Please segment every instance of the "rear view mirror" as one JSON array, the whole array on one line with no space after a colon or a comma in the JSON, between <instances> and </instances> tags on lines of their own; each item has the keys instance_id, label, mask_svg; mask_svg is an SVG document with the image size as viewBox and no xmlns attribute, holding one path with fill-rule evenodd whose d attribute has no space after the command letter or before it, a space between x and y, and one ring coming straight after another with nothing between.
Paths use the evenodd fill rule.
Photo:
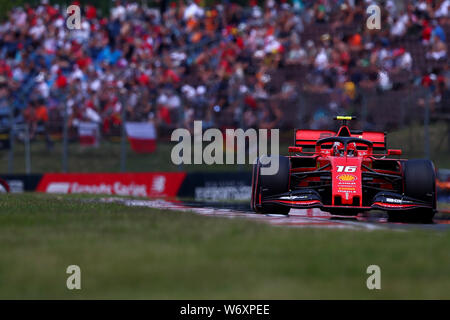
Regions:
<instances>
[{"instance_id":1,"label":"rear view mirror","mask_svg":"<svg viewBox=\"0 0 450 320\"><path fill-rule=\"evenodd\" d=\"M388 149L388 153L386 154L391 155L402 155L402 150L398 149Z\"/></svg>"},{"instance_id":2,"label":"rear view mirror","mask_svg":"<svg viewBox=\"0 0 450 320\"><path fill-rule=\"evenodd\" d=\"M295 153L293 152L301 153L302 151L302 147L290 146L288 149L289 152L292 153L290 152Z\"/></svg>"}]
</instances>

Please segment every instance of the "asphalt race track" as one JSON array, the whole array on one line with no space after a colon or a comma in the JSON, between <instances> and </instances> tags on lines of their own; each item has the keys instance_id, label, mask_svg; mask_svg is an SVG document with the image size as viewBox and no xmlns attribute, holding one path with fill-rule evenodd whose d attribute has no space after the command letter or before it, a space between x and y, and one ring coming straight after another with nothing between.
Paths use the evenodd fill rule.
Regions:
<instances>
[{"instance_id":1,"label":"asphalt race track","mask_svg":"<svg viewBox=\"0 0 450 320\"><path fill-rule=\"evenodd\" d=\"M201 215L231 218L239 218L264 222L275 226L302 227L334 228L339 229L374 230L391 229L406 230L410 228L418 228L436 230L445 230L450 228L450 213L444 212L439 212L435 215L433 223L427 224L413 224L393 222L389 222L387 214L377 211L361 214L355 217L341 216L332 216L328 213L324 212L319 209L291 209L290 216L276 215L266 215L256 214L251 211L249 204L243 203L228 203L185 201L149 200L132 200L111 197L101 199L102 202L112 202L121 203L128 206L142 206L162 209L192 212Z\"/></svg>"}]
</instances>

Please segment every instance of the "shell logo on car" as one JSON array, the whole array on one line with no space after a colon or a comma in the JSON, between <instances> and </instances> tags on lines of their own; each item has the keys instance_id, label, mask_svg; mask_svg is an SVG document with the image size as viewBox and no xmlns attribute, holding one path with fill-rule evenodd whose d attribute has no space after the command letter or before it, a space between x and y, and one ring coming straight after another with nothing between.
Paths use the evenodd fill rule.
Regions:
<instances>
[{"instance_id":1,"label":"shell logo on car","mask_svg":"<svg viewBox=\"0 0 450 320\"><path fill-rule=\"evenodd\" d=\"M337 179L341 180L339 181L348 182L354 181L358 178L354 175L348 174L342 174L337 176Z\"/></svg>"}]
</instances>

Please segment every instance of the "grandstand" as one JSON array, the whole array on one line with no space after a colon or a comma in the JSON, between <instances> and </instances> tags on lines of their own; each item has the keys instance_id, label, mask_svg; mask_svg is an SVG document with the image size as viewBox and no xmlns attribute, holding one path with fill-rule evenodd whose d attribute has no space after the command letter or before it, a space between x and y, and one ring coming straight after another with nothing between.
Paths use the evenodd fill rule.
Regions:
<instances>
[{"instance_id":1,"label":"grandstand","mask_svg":"<svg viewBox=\"0 0 450 320\"><path fill-rule=\"evenodd\" d=\"M0 26L0 113L2 128L9 128L13 124L27 124L32 136L44 135L48 141L60 137L66 127L71 140L77 141L81 121L98 123L103 138L120 136L123 121L151 121L158 129L160 137L167 137L174 128L184 127L191 129L193 120L202 120L210 127L257 127L290 129L299 126L322 128L328 126L332 115L345 113L359 116L361 127L389 130L402 127L422 119L425 107L430 108L433 120L448 113L450 76L447 49L450 43L449 1L381 1L381 30L366 29L366 8L375 1L328 0L318 1L242 1L238 3L199 1L159 1L160 6L125 0L115 0L107 12L102 12L92 4L81 5L81 30L67 29L66 3L40 2L13 8Z\"/></svg>"}]
</instances>

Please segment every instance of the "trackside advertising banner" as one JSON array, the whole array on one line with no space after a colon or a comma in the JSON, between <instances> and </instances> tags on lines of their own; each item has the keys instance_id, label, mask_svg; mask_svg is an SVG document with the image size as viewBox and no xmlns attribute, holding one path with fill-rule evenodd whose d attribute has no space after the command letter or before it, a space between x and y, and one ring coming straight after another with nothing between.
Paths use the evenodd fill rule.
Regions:
<instances>
[{"instance_id":1,"label":"trackside advertising banner","mask_svg":"<svg viewBox=\"0 0 450 320\"><path fill-rule=\"evenodd\" d=\"M43 175L41 174L8 174L4 175L0 175L0 178L7 182L11 193L20 193L34 191L36 190L37 186L41 180Z\"/></svg>"},{"instance_id":2,"label":"trackside advertising banner","mask_svg":"<svg viewBox=\"0 0 450 320\"><path fill-rule=\"evenodd\" d=\"M181 197L204 201L250 200L251 187L251 172L224 172L218 173L196 172L192 173L178 172L143 172L141 173L77 173L63 174L59 173L39 174L22 174L0 175L0 178L7 182L11 193L16 193L36 191L51 193L78 193L119 195L149 197ZM438 201L450 203L450 171L441 170L437 182Z\"/></svg>"},{"instance_id":3,"label":"trackside advertising banner","mask_svg":"<svg viewBox=\"0 0 450 320\"><path fill-rule=\"evenodd\" d=\"M175 197L182 182L185 178L185 173L162 173L81 173L61 174L57 173L53 174L44 174L35 191L50 193L61 193L65 194L74 193L99 194L114 195L145 197Z\"/></svg>"},{"instance_id":4,"label":"trackside advertising banner","mask_svg":"<svg viewBox=\"0 0 450 320\"><path fill-rule=\"evenodd\" d=\"M145 197L172 197L176 196L201 200L250 200L251 180L251 174L236 172L230 173L162 173L156 172L154 173L79 173L62 174L58 173L44 174L35 191L50 193L61 193L65 194L72 193L103 194Z\"/></svg>"},{"instance_id":5,"label":"trackside advertising banner","mask_svg":"<svg viewBox=\"0 0 450 320\"><path fill-rule=\"evenodd\" d=\"M244 172L208 173L197 172L187 174L186 178L183 182L178 193L179 197L186 197L201 201L218 201L241 200L250 200L251 194L251 181L252 177L251 172Z\"/></svg>"}]
</instances>

